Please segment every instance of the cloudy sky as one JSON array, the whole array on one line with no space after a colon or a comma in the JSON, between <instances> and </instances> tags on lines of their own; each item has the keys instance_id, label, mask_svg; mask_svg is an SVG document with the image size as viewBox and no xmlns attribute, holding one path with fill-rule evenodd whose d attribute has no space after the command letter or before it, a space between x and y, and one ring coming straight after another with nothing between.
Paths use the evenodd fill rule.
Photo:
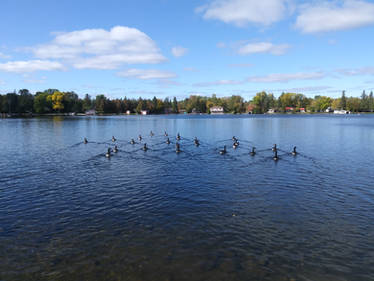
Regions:
<instances>
[{"instance_id":1,"label":"cloudy sky","mask_svg":"<svg viewBox=\"0 0 374 281\"><path fill-rule=\"evenodd\" d=\"M359 96L363 90L374 90L374 2L366 0L308 1L286 0L208 0L204 1L186 0L142 0L132 1L108 0L104 1L52 0L1 0L0 5L0 93L26 88L33 92L49 88L57 88L64 91L73 90L82 96L86 93L94 95L103 93L111 97L174 97L183 98L191 94L227 96L235 93L250 99L258 91L266 90L278 95L283 91L301 92L309 96L320 95L339 96L342 90L346 90L348 95Z\"/></svg>"}]
</instances>

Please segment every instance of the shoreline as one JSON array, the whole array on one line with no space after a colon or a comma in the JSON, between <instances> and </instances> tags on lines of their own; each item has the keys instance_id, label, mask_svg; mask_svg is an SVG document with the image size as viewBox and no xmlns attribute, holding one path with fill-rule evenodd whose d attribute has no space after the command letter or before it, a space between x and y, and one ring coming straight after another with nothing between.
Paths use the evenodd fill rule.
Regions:
<instances>
[{"instance_id":1,"label":"shoreline","mask_svg":"<svg viewBox=\"0 0 374 281\"><path fill-rule=\"evenodd\" d=\"M261 114L245 113L226 113L220 114L198 113L190 113L160 114L149 114L145 115L133 113L134 114L125 114L127 113L119 114L95 114L73 113L56 113L38 114L34 113L14 114L10 114L4 113L0 114L0 119L23 118L48 117L53 117L57 116L66 117L84 117L107 116L167 116L171 115L186 116L210 115L209 116L245 115L252 116L250 115L263 116L273 116L296 115L315 115L338 116L361 115L369 115L374 114L374 112L357 112L346 114L341 114L321 112L308 112L302 113L298 112L290 113L288 112L284 113L280 113L265 113Z\"/></svg>"}]
</instances>

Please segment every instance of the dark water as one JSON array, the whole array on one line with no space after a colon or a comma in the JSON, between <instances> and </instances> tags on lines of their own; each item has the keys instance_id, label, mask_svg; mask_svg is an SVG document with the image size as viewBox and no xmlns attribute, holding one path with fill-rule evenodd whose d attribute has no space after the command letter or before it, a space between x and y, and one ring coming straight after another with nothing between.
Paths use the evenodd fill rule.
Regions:
<instances>
[{"instance_id":1,"label":"dark water","mask_svg":"<svg viewBox=\"0 0 374 281\"><path fill-rule=\"evenodd\" d=\"M226 116L220 117L198 116L94 117L23 119L0 119L0 280L374 280L374 116ZM128 140L142 134L150 149L145 152L140 149L142 144L131 145ZM119 152L107 160L104 155L108 147L113 147L111 136L116 136ZM180 155L174 152L176 132L182 135ZM273 162L271 146L278 143L280 160ZM240 145L235 151L230 140L233 135L239 137ZM259 152L253 157L247 153L254 144ZM225 156L218 153L224 144L228 145L228 152ZM165 144L164 130L168 131L172 144ZM289 153L295 144L300 154L295 157ZM195 136L201 140L199 148L192 145ZM85 136L89 141L88 145L81 142ZM149 134L151 130L156 134L152 138Z\"/></svg>"}]
</instances>

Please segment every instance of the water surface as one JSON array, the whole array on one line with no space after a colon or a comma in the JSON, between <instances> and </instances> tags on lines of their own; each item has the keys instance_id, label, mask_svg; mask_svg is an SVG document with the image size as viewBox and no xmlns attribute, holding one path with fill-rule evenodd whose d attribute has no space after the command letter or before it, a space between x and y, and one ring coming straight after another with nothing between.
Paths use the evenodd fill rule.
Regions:
<instances>
[{"instance_id":1,"label":"water surface","mask_svg":"<svg viewBox=\"0 0 374 281\"><path fill-rule=\"evenodd\" d=\"M357 116L175 116L74 117L61 118L0 119L0 280L374 280L374 176L373 167L374 115ZM119 151L108 160L104 155L107 148L117 144ZM175 137L178 132L182 135L180 155L175 153ZM278 144L280 160L273 162L271 148L274 143ZM239 138L240 146L234 151L231 139L233 135ZM217 153L226 144L229 152L224 156ZM254 158L248 154L253 145L258 149ZM295 145L300 154L295 157L289 153ZM202 145L195 147L193 143L193 137L198 137ZM169 135L172 144L166 145L165 129ZM140 149L145 142L150 149L145 152ZM131 138L137 139L135 146L129 143ZM140 133L144 138L140 144L137 138ZM118 139L114 144L110 139L113 135ZM85 136L90 143L82 144ZM151 129L156 135L150 137Z\"/></svg>"}]
</instances>

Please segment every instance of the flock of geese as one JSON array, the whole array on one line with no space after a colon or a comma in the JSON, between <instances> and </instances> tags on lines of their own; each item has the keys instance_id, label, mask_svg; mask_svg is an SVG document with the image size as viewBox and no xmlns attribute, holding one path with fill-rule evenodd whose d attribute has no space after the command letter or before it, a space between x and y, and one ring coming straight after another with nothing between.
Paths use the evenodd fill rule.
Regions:
<instances>
[{"instance_id":1,"label":"flock of geese","mask_svg":"<svg viewBox=\"0 0 374 281\"><path fill-rule=\"evenodd\" d=\"M105 157L110 158L112 155L112 153L118 153L118 148L116 144L112 150L112 148L108 148L107 152L105 153ZM181 152L180 145L179 140L180 142L181 138L179 132L176 137L175 151L177 154ZM278 162L279 158L278 153L278 149L276 144L274 144L272 148L273 154L273 160ZM235 149L240 145L239 141L234 135L232 138L233 144L232 146L234 150ZM225 146L224 144L223 149L219 150L219 154L223 155L227 153L226 144ZM255 156L256 152L256 147L253 146L250 152L248 153L252 156ZM170 144L171 142L166 131L165 131L163 136L167 137L166 142L166 144ZM200 143L196 136L194 139L194 144L197 148L200 144ZM294 146L292 151L291 152L292 155L295 156L297 155L296 146ZM148 149L147 145L148 144L144 143L142 149L143 151L147 151ZM136 143L134 139L130 139L130 144L134 145ZM88 141L87 138L84 138L83 143L87 145ZM141 135L139 135L138 137L139 143L143 139ZM112 142L117 142L116 138L112 135ZM151 130L150 134L151 138L154 134Z\"/></svg>"}]
</instances>

